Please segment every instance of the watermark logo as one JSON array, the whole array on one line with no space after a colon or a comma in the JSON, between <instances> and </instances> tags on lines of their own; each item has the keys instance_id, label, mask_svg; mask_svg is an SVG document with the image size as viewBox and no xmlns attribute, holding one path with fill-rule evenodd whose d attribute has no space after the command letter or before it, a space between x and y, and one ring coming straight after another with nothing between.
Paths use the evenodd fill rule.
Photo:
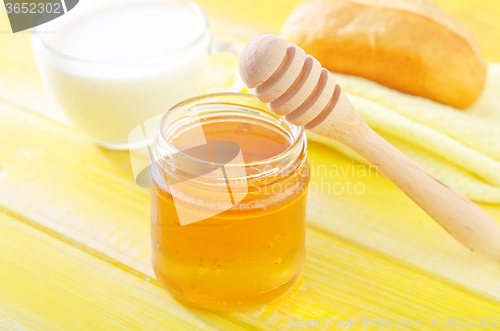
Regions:
<instances>
[{"instance_id":1,"label":"watermark logo","mask_svg":"<svg viewBox=\"0 0 500 331\"><path fill-rule=\"evenodd\" d=\"M129 136L129 146L134 148L130 150L130 156L132 168L136 182L140 187L165 189L172 198L178 217L181 226L195 223L219 214L235 206L245 198L248 192L244 160L240 146L234 142L226 141L207 141L202 126L198 117L191 119L192 128L181 150L163 150L161 157L154 155L153 140L158 131L158 125L163 113L143 123L134 129ZM202 177L206 179L215 179L219 181L217 185L203 185Z\"/></svg>"},{"instance_id":2,"label":"watermark logo","mask_svg":"<svg viewBox=\"0 0 500 331\"><path fill-rule=\"evenodd\" d=\"M72 9L78 4L79 0L38 0L34 1L20 0L3 0L13 33L23 31L43 24L53 20L63 15Z\"/></svg>"}]
</instances>

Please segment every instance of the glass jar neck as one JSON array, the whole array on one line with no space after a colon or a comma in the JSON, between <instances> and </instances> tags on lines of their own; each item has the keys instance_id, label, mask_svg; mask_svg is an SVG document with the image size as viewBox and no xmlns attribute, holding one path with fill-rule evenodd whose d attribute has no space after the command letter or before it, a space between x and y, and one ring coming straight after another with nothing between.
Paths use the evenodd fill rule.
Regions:
<instances>
[{"instance_id":1,"label":"glass jar neck","mask_svg":"<svg viewBox=\"0 0 500 331\"><path fill-rule=\"evenodd\" d=\"M247 94L225 93L202 96L184 101L167 112L161 121L160 130L155 143L154 163L158 166L157 171L161 170L181 181L192 180L204 185L223 185L229 180L250 184L267 183L266 186L278 184L294 175L303 165L307 156L305 135L302 128L292 125L276 115L263 104L254 97ZM213 123L227 123L234 122L252 125L259 125L275 131L284 137L289 142L289 146L283 151L268 158L246 162L236 155L241 151L237 145L222 141L208 141L201 126ZM175 144L176 139L186 131L191 131L190 142L182 151ZM225 153L216 153L213 149L218 149ZM214 155L223 155L215 159ZM223 171L213 171L217 169L223 169Z\"/></svg>"}]
</instances>

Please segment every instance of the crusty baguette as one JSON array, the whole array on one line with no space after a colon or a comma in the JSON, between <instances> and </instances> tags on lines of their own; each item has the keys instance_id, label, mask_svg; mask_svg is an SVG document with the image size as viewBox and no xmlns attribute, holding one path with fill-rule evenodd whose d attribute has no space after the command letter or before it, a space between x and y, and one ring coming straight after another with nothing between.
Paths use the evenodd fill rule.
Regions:
<instances>
[{"instance_id":1,"label":"crusty baguette","mask_svg":"<svg viewBox=\"0 0 500 331\"><path fill-rule=\"evenodd\" d=\"M336 72L360 76L402 92L427 98L458 108L466 108L476 101L485 86L486 64L476 43L470 33L458 22L428 0L310 0L297 7L286 20L282 29L282 36L291 43L295 43L322 63L323 67Z\"/></svg>"}]
</instances>

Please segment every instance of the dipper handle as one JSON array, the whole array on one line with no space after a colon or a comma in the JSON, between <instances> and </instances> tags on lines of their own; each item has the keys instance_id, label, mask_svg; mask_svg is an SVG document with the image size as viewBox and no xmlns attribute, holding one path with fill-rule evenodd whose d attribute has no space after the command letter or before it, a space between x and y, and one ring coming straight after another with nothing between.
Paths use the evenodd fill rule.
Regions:
<instances>
[{"instance_id":1,"label":"dipper handle","mask_svg":"<svg viewBox=\"0 0 500 331\"><path fill-rule=\"evenodd\" d=\"M432 175L373 131L359 116L344 92L327 70L321 67L320 63L297 46L278 36L272 35L262 35L252 40L242 51L239 62L239 72L243 81L262 102L268 103L269 108L290 122L313 132L338 141L353 149L373 164L390 180L425 211L450 234L458 241L468 248L500 261L500 227L484 210L452 189Z\"/></svg>"}]
</instances>

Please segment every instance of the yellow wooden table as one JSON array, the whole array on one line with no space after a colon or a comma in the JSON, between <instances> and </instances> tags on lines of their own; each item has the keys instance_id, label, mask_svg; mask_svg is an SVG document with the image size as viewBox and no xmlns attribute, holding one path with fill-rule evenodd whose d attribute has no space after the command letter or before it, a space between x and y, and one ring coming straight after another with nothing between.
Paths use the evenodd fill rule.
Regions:
<instances>
[{"instance_id":1,"label":"yellow wooden table","mask_svg":"<svg viewBox=\"0 0 500 331\"><path fill-rule=\"evenodd\" d=\"M261 330L284 330L293 328L295 322L331 318L341 321L360 317L374 321L386 320L407 322L406 329L424 330L461 329L497 329L493 327L444 327L446 318L463 318L500 318L500 266L468 252L456 243L426 215L381 175L355 179L349 172L336 177L314 174L312 184L319 186L324 182L362 181L366 188L364 196L310 193L307 220L307 263L304 275L298 285L282 299L254 310L230 313L208 312L177 303L155 280L149 260L149 191L134 184L128 153L109 151L92 145L81 132L67 124L41 84L31 53L29 33L10 34L4 8L0 9L0 172L0 329L13 330ZM276 32L289 11L297 4L298 0L200 0L218 29L233 28L234 33L247 37L256 31ZM500 3L496 0L438 0L440 4L467 25L476 36L488 60L500 62ZM353 162L320 145L310 143L309 158L317 168L332 164L347 167ZM482 205L497 220L500 224L500 206ZM350 327L324 329L368 329L367 324ZM439 328L429 327L429 320L439 319ZM245 26L236 28L231 21L236 21Z\"/></svg>"}]
</instances>

